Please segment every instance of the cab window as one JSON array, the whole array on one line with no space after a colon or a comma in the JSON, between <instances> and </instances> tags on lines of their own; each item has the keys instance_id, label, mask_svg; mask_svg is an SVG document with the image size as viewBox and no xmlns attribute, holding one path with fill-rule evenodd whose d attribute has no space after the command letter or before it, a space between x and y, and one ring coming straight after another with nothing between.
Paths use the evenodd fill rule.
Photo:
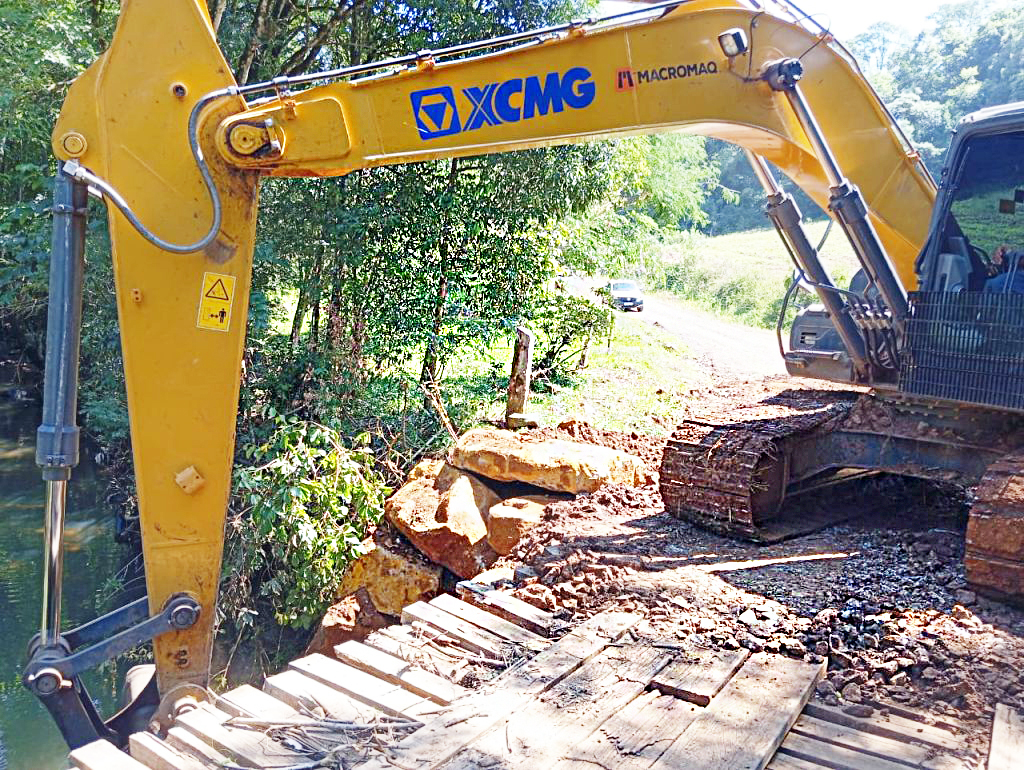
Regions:
<instances>
[{"instance_id":1,"label":"cab window","mask_svg":"<svg viewBox=\"0 0 1024 770\"><path fill-rule=\"evenodd\" d=\"M937 288L949 290L982 290L987 280L1000 271L1006 271L1008 261L1001 256L1006 249L1024 252L1024 135L1017 132L978 137L970 141L964 151L952 182L954 192L945 225L937 273Z\"/></svg>"}]
</instances>

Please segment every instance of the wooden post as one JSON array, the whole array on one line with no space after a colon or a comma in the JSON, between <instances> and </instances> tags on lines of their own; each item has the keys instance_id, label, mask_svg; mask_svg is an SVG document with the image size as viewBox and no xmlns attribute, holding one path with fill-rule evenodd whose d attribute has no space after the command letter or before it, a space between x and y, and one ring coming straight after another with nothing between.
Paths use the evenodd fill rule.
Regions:
<instances>
[{"instance_id":1,"label":"wooden post","mask_svg":"<svg viewBox=\"0 0 1024 770\"><path fill-rule=\"evenodd\" d=\"M522 427L531 421L524 415L529 396L532 373L532 351L535 337L533 333L522 327L517 327L516 334L516 341L508 390L506 414L506 425L510 428Z\"/></svg>"}]
</instances>

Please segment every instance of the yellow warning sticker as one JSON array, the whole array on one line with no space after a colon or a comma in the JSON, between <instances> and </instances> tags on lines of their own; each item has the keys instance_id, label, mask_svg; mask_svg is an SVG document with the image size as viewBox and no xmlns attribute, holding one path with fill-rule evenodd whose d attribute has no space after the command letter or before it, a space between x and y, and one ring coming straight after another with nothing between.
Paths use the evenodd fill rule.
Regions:
<instances>
[{"instance_id":1,"label":"yellow warning sticker","mask_svg":"<svg viewBox=\"0 0 1024 770\"><path fill-rule=\"evenodd\" d=\"M236 278L228 275L206 272L204 274L197 321L198 328L227 332L230 328L232 303Z\"/></svg>"}]
</instances>

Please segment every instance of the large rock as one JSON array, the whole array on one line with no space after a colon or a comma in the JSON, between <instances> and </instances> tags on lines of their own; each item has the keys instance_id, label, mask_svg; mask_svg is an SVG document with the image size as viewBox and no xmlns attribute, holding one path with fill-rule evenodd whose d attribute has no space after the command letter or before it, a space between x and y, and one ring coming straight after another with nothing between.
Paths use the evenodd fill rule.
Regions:
<instances>
[{"instance_id":1,"label":"large rock","mask_svg":"<svg viewBox=\"0 0 1024 770\"><path fill-rule=\"evenodd\" d=\"M377 611L365 588L361 588L354 595L347 597L329 608L316 631L306 650L306 655L318 653L333 657L333 649L337 645L350 640L362 641L373 632L391 624L389 620Z\"/></svg>"},{"instance_id":2,"label":"large rock","mask_svg":"<svg viewBox=\"0 0 1024 770\"><path fill-rule=\"evenodd\" d=\"M489 544L500 556L508 555L528 531L540 523L546 506L565 498L555 496L529 495L504 500L490 509L487 524L488 533L487 538Z\"/></svg>"},{"instance_id":3,"label":"large rock","mask_svg":"<svg viewBox=\"0 0 1024 770\"><path fill-rule=\"evenodd\" d=\"M498 481L522 481L548 490L575 494L595 491L606 484L618 483L634 486L641 486L651 479L651 474L641 459L623 452L595 445L552 439L539 442L526 441L509 431L478 429L466 433L450 451L449 464Z\"/></svg>"},{"instance_id":4,"label":"large rock","mask_svg":"<svg viewBox=\"0 0 1024 770\"><path fill-rule=\"evenodd\" d=\"M449 466L424 468L421 462L418 474L395 493L385 504L385 514L389 521L413 543L417 549L435 563L443 565L462 578L469 579L487 568L498 558L487 542L486 513L501 499L479 479Z\"/></svg>"},{"instance_id":5,"label":"large rock","mask_svg":"<svg viewBox=\"0 0 1024 770\"><path fill-rule=\"evenodd\" d=\"M441 592L442 569L429 561L406 543L400 542L389 528L380 527L372 539L364 543L365 555L350 565L343 578L338 593L340 599L364 589L378 612L400 618L403 607L421 600L429 600Z\"/></svg>"}]
</instances>

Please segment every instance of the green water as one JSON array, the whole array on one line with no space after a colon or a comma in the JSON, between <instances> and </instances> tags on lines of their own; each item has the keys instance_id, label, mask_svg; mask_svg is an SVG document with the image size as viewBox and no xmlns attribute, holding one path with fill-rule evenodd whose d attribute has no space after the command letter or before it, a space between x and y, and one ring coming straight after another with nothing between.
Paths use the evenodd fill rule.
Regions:
<instances>
[{"instance_id":1,"label":"green water","mask_svg":"<svg viewBox=\"0 0 1024 770\"><path fill-rule=\"evenodd\" d=\"M41 607L43 485L34 462L34 434L39 422L38 406L0 398L0 770L37 770L66 767L66 748L48 713L20 683L26 643L38 629ZM108 581L127 554L113 539L113 513L103 507L104 484L98 479L88 451L83 451L83 463L75 470L69 489L68 522L64 579L63 628L69 628L98 616L99 600ZM91 696L98 701L105 716L115 708L119 675L113 666L85 677Z\"/></svg>"}]
</instances>

